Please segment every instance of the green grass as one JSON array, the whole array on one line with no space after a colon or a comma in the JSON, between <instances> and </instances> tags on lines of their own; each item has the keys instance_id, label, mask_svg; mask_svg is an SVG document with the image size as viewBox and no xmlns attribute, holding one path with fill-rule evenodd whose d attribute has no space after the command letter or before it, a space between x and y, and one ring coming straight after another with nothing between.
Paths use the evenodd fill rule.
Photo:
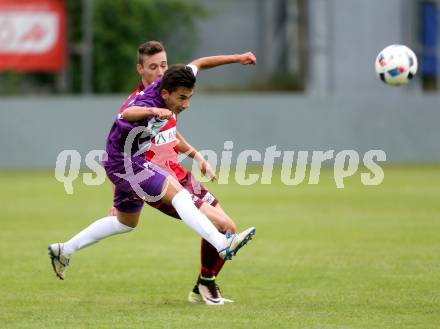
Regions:
<instances>
[{"instance_id":1,"label":"green grass","mask_svg":"<svg viewBox=\"0 0 440 329\"><path fill-rule=\"evenodd\" d=\"M110 205L110 186L85 186L78 181L74 184L75 194L67 195L51 173L29 172L2 172L0 196L0 328L296 328L423 329L438 328L440 319L440 167L385 167L385 180L381 186L362 186L359 174L347 179L345 189L336 189L330 170L323 172L319 185L284 186L280 182L279 175L275 175L272 185L239 186L234 184L208 186L221 199L223 207L242 229L254 224L257 228L257 236L233 261L226 264L219 278L224 295L235 300L234 304L221 307L188 304L185 297L194 284L199 264L199 239L183 225L148 207L144 209L141 225L132 233L111 238L79 252L73 258L65 281L58 280L52 272L46 250L49 243L67 239L94 220L105 215Z\"/></svg>"}]
</instances>

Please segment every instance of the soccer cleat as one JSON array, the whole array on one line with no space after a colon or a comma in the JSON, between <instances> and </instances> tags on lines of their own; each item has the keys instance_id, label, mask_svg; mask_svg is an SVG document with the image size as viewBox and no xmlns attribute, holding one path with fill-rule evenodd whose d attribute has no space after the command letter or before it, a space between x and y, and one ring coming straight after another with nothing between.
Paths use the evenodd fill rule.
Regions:
<instances>
[{"instance_id":1,"label":"soccer cleat","mask_svg":"<svg viewBox=\"0 0 440 329\"><path fill-rule=\"evenodd\" d=\"M200 281L200 277L199 279L197 282L197 283L192 290L188 295L188 301L191 303L195 303L204 302L204 301L199 291L198 285ZM216 284L217 293L222 300L223 300L224 304L229 303L233 303L234 301L230 299L224 298L221 294L219 286Z\"/></svg>"},{"instance_id":2,"label":"soccer cleat","mask_svg":"<svg viewBox=\"0 0 440 329\"><path fill-rule=\"evenodd\" d=\"M192 289L188 295L188 301L191 303L196 303L203 302L203 300L199 292L198 285L195 285L193 289Z\"/></svg>"},{"instance_id":3,"label":"soccer cleat","mask_svg":"<svg viewBox=\"0 0 440 329\"><path fill-rule=\"evenodd\" d=\"M234 256L236 255L240 248L241 248L254 236L256 231L255 227L252 227L240 233L236 234L232 234L226 233L226 244L225 248L219 251L219 255L222 259L226 260L230 260Z\"/></svg>"},{"instance_id":4,"label":"soccer cleat","mask_svg":"<svg viewBox=\"0 0 440 329\"><path fill-rule=\"evenodd\" d=\"M59 243L53 243L55 244L51 244L48 248L49 252L49 256L50 256L53 269L56 275L62 280L64 280L66 267L70 264L69 263L70 259L64 255L63 254L63 244Z\"/></svg>"},{"instance_id":5,"label":"soccer cleat","mask_svg":"<svg viewBox=\"0 0 440 329\"><path fill-rule=\"evenodd\" d=\"M224 304L230 303L234 303L234 301L230 299L224 298L221 293L220 288L218 284L216 284L216 288L219 296L223 299Z\"/></svg>"},{"instance_id":6,"label":"soccer cleat","mask_svg":"<svg viewBox=\"0 0 440 329\"><path fill-rule=\"evenodd\" d=\"M200 277L199 282L197 286L199 291L199 293L203 301L208 305L222 305L225 303L224 302L217 288L217 286L215 282L215 277L209 279L201 278Z\"/></svg>"}]
</instances>

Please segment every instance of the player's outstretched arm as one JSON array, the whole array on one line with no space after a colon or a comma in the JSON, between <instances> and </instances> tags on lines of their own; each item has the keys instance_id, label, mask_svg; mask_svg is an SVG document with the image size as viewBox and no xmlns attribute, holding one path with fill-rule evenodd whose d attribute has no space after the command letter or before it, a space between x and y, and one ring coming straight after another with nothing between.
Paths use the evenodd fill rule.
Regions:
<instances>
[{"instance_id":1,"label":"player's outstretched arm","mask_svg":"<svg viewBox=\"0 0 440 329\"><path fill-rule=\"evenodd\" d=\"M211 56L207 57L203 57L195 60L190 63L192 65L196 65L199 70L203 70L212 68L223 65L228 64L238 63L244 65L256 65L256 59L255 55L251 52L247 52L242 54L224 55Z\"/></svg>"},{"instance_id":2,"label":"player's outstretched arm","mask_svg":"<svg viewBox=\"0 0 440 329\"><path fill-rule=\"evenodd\" d=\"M126 121L136 121L141 120L149 116L158 116L161 120L168 119L173 115L171 111L167 109L163 108L148 107L136 106L132 106L125 109L121 114L122 119Z\"/></svg>"},{"instance_id":3,"label":"player's outstretched arm","mask_svg":"<svg viewBox=\"0 0 440 329\"><path fill-rule=\"evenodd\" d=\"M176 137L178 141L178 149L180 153L183 153L194 159L198 164L201 171L203 175L207 177L212 181L216 181L217 179L214 171L210 165L197 150L197 149L190 145L182 135L177 131Z\"/></svg>"}]
</instances>

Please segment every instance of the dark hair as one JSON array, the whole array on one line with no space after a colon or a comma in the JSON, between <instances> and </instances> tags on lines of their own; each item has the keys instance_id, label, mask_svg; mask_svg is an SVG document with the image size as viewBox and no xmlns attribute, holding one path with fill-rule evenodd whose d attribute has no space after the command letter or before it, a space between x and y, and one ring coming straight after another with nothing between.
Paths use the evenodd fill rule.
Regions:
<instances>
[{"instance_id":1,"label":"dark hair","mask_svg":"<svg viewBox=\"0 0 440 329\"><path fill-rule=\"evenodd\" d=\"M142 44L138 47L138 63L142 65L143 63L143 56L150 56L154 55L163 51L165 51L165 49L162 43L158 41L149 41Z\"/></svg>"},{"instance_id":2,"label":"dark hair","mask_svg":"<svg viewBox=\"0 0 440 329\"><path fill-rule=\"evenodd\" d=\"M186 65L178 64L172 66L165 72L160 84L160 88L161 90L165 89L170 93L174 92L178 87L184 87L189 89L193 89L195 85L196 79L192 69Z\"/></svg>"}]
</instances>

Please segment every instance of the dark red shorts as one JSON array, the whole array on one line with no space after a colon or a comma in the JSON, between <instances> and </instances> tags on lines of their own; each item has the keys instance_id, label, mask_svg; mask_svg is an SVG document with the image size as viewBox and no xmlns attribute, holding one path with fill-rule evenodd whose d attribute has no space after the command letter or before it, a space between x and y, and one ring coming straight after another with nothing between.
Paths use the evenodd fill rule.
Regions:
<instances>
[{"instance_id":1,"label":"dark red shorts","mask_svg":"<svg viewBox=\"0 0 440 329\"><path fill-rule=\"evenodd\" d=\"M204 202L205 202L215 207L219 202L214 195L209 192L204 185L197 180L190 172L187 172L186 176L181 180L179 182L191 195L195 205L198 208L200 208ZM167 205L159 201L157 202L147 202L149 205L168 215L178 219L180 218L175 209L172 205Z\"/></svg>"}]
</instances>

